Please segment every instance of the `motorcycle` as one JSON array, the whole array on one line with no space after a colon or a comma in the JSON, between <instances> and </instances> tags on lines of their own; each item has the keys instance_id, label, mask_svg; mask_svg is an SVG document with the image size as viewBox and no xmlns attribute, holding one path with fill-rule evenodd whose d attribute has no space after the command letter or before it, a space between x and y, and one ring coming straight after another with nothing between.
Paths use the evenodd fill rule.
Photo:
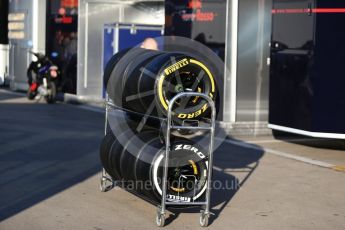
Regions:
<instances>
[{"instance_id":1,"label":"motorcycle","mask_svg":"<svg viewBox=\"0 0 345 230\"><path fill-rule=\"evenodd\" d=\"M31 62L27 72L30 87L29 88L27 94L28 99L31 100L37 99L39 101L43 97L48 104L55 103L56 99L57 91L57 87L58 81L60 77L60 72L58 66L53 64L53 62L46 56L44 54L31 52L37 59L37 61L33 61Z\"/></svg>"}]
</instances>

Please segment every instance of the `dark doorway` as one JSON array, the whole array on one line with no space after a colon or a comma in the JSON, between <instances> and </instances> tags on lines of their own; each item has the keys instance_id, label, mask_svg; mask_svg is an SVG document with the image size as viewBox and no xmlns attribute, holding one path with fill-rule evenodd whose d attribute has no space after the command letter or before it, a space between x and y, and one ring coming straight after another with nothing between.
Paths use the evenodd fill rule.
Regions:
<instances>
[{"instance_id":1,"label":"dark doorway","mask_svg":"<svg viewBox=\"0 0 345 230\"><path fill-rule=\"evenodd\" d=\"M77 62L77 44L78 14L78 0L51 0L47 2L47 17L46 40L46 54L51 57L58 66L62 72L62 79L61 90L66 93L76 94Z\"/></svg>"}]
</instances>

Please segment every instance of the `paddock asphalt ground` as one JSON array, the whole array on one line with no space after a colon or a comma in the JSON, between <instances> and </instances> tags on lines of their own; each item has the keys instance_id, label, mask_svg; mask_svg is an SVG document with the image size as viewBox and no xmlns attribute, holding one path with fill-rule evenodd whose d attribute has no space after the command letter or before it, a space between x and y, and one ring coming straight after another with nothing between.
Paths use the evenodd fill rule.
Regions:
<instances>
[{"instance_id":1,"label":"paddock asphalt ground","mask_svg":"<svg viewBox=\"0 0 345 230\"><path fill-rule=\"evenodd\" d=\"M99 191L99 179L101 167L98 157L99 144L103 134L104 115L100 109L88 106L69 105L61 103L50 105L28 101L23 95L0 89L0 230L15 229L97 229L155 229L156 207L130 193L119 188L103 193ZM298 136L283 136L276 138L269 136L258 137L230 136L215 153L214 188L212 192L212 211L216 214L211 220L210 229L345 229L345 175L344 171L345 159L345 141L340 140L315 139ZM198 210L188 210L181 212L169 213L165 229L195 229L199 227L198 221L199 215Z\"/></svg>"}]
</instances>

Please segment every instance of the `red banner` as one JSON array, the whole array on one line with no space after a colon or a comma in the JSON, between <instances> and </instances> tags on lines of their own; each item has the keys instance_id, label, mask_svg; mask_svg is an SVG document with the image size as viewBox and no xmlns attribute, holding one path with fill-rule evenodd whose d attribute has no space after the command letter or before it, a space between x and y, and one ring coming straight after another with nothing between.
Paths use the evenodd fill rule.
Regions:
<instances>
[{"instance_id":1,"label":"red banner","mask_svg":"<svg viewBox=\"0 0 345 230\"><path fill-rule=\"evenodd\" d=\"M68 8L77 8L78 6L78 0L61 0L61 7Z\"/></svg>"}]
</instances>

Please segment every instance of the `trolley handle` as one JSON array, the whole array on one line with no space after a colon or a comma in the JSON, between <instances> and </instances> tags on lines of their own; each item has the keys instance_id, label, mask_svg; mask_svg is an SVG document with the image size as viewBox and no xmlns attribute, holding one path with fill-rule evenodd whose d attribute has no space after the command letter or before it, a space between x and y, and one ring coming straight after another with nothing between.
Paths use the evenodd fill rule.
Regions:
<instances>
[{"instance_id":1,"label":"trolley handle","mask_svg":"<svg viewBox=\"0 0 345 230\"><path fill-rule=\"evenodd\" d=\"M208 216L210 213L210 198L211 182L213 162L213 148L214 142L215 124L216 110L214 101L206 94L191 92L184 92L178 94L170 100L167 112L166 142L164 169L163 173L162 194L162 199L160 208L157 217L161 217L165 215L166 205L170 202L166 202L167 188L167 180L169 160L169 155L171 146L170 142L170 138L171 130L176 128L181 129L205 130L206 129L210 130L210 140L208 152L209 158L209 164L207 185L206 194L206 202L195 202L195 204L205 205L205 210L203 211L203 215ZM199 97L205 99L209 105L211 109L211 123L209 127L181 126L172 126L172 114L173 106L177 100L184 97ZM182 203L176 203L183 206L184 205L183 201Z\"/></svg>"}]
</instances>

